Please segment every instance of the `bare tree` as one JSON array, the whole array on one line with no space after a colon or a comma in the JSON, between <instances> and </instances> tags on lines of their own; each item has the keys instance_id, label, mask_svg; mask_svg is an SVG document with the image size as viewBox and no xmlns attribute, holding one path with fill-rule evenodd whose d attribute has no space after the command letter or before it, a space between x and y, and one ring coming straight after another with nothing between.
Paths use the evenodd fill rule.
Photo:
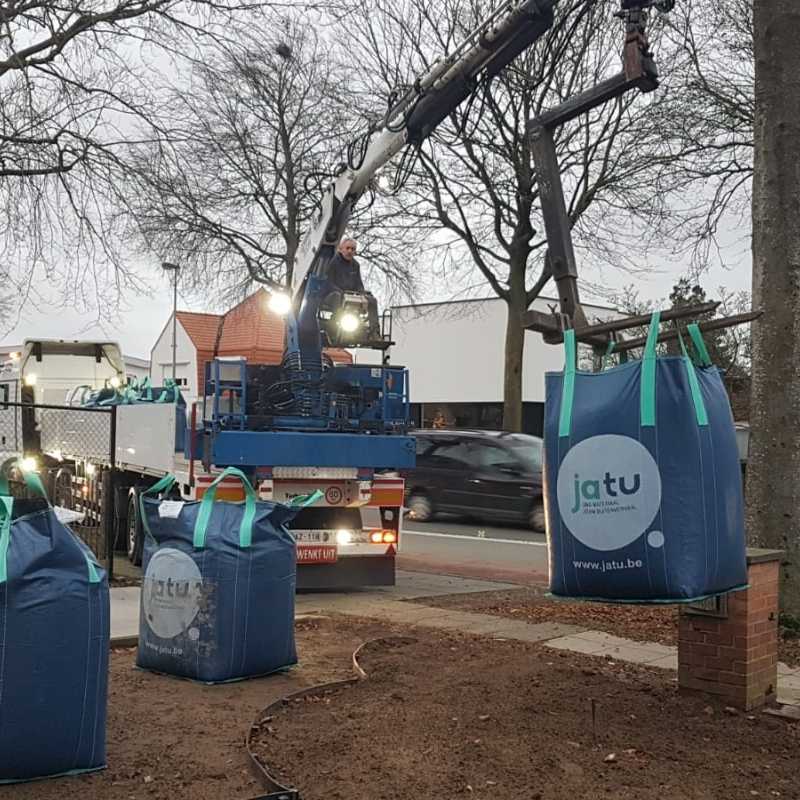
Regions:
<instances>
[{"instance_id":1,"label":"bare tree","mask_svg":"<svg viewBox=\"0 0 800 800\"><path fill-rule=\"evenodd\" d=\"M255 35L244 34L238 42L206 50L204 62L195 64L189 81L172 86L164 102L166 136L154 149L136 148L144 167L138 195L132 208L148 247L181 262L195 282L218 282L236 290L251 279L279 286L290 280L296 252L304 228L309 225L324 182L340 155L347 127L331 49L308 28L295 22L274 23Z\"/></svg>"},{"instance_id":2,"label":"bare tree","mask_svg":"<svg viewBox=\"0 0 800 800\"><path fill-rule=\"evenodd\" d=\"M274 287L290 286L298 245L311 226L325 187L345 164L360 158L359 116L353 112L349 91L349 66L340 59L341 48L320 36L309 22L288 14L274 14L262 29L252 33L241 31L235 42L220 43L205 50L203 61L195 64L189 79L174 84L163 100L159 124L165 134L156 143L133 147L142 169L126 212L132 213L145 249L181 262L185 284L195 288L214 285L222 302L246 292L254 282ZM361 256L378 267L393 285L409 290L404 263L382 240L370 235L380 211L372 192L351 221L352 234L359 238Z\"/></svg>"},{"instance_id":3,"label":"bare tree","mask_svg":"<svg viewBox=\"0 0 800 800\"><path fill-rule=\"evenodd\" d=\"M453 114L415 154L419 158L412 169L408 154L399 169L408 177L396 198L399 212L412 224L442 227L437 240L441 259L474 267L491 290L508 304L505 351L504 426L512 431L520 428L524 334L521 316L549 281L533 159L526 130L529 119L620 69L621 31L613 15L619 5L611 0L594 3L572 0L559 4L552 29L514 63L478 89L473 99ZM596 266L611 265L633 271L643 267L637 229L620 214L633 214L648 221L664 212L643 176L653 163L652 154L658 139L645 111L650 104L630 95L578 119L557 132L557 146L578 250ZM378 93L405 83L425 69L433 59L449 52L493 9L493 4L468 0L362 0L359 25L364 27L364 49L355 52L365 76L374 76L373 92Z\"/></svg>"},{"instance_id":4,"label":"bare tree","mask_svg":"<svg viewBox=\"0 0 800 800\"><path fill-rule=\"evenodd\" d=\"M782 590L783 611L800 618L800 402L800 221L797 214L800 179L800 50L797 45L800 34L800 13L795 0L760 0L755 5L755 115L753 206L753 301L765 314L753 324L753 384L751 418L751 440L747 482L747 525L751 542L785 551Z\"/></svg>"},{"instance_id":5,"label":"bare tree","mask_svg":"<svg viewBox=\"0 0 800 800\"><path fill-rule=\"evenodd\" d=\"M677 57L665 80L670 102L660 104L657 110L660 131L670 156L662 165L655 186L669 195L675 211L676 224L663 229L664 238L676 249L692 252L696 267L704 268L718 246L719 233L739 229L745 239L750 230L750 196L753 168L753 130L755 109L754 74L753 0L683 0L666 19L664 35L672 44Z\"/></svg>"},{"instance_id":6,"label":"bare tree","mask_svg":"<svg viewBox=\"0 0 800 800\"><path fill-rule=\"evenodd\" d=\"M124 145L133 135L134 121L153 119L154 99L149 85L142 78L141 63L160 54L178 53L198 34L223 36L230 15L247 8L248 3L231 0L64 0L58 3L28 0L0 3L0 247L3 283L19 305L29 299L83 306L109 307L122 289L136 281L117 245L122 218L108 212L116 206L130 167L124 160ZM149 138L159 133L152 125L143 132Z\"/></svg>"}]
</instances>

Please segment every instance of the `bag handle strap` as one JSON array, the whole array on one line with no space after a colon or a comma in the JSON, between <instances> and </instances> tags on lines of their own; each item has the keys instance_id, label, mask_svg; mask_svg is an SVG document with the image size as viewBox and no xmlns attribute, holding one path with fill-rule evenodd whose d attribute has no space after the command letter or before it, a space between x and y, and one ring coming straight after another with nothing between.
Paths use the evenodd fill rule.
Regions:
<instances>
[{"instance_id":1,"label":"bag handle strap","mask_svg":"<svg viewBox=\"0 0 800 800\"><path fill-rule=\"evenodd\" d=\"M139 386L139 396L144 395L144 399L148 401L152 401L153 397L151 381L149 376L146 376L142 381Z\"/></svg>"},{"instance_id":2,"label":"bag handle strap","mask_svg":"<svg viewBox=\"0 0 800 800\"><path fill-rule=\"evenodd\" d=\"M652 315L642 361L640 381L640 423L642 427L654 427L656 410L655 393L657 360L656 349L658 339L660 320L660 311L655 311Z\"/></svg>"},{"instance_id":3,"label":"bag handle strap","mask_svg":"<svg viewBox=\"0 0 800 800\"><path fill-rule=\"evenodd\" d=\"M709 423L707 411L697 376L696 368L688 353L679 326L678 329L678 336L682 353L682 359L686 373L695 412L696 421L699 427L707 427Z\"/></svg>"},{"instance_id":4,"label":"bag handle strap","mask_svg":"<svg viewBox=\"0 0 800 800\"><path fill-rule=\"evenodd\" d=\"M24 483L29 490L43 498L49 502L45 489L39 476L35 472L25 471L20 468ZM0 474L0 495L7 496L11 496L10 488L6 474Z\"/></svg>"},{"instance_id":5,"label":"bag handle strap","mask_svg":"<svg viewBox=\"0 0 800 800\"><path fill-rule=\"evenodd\" d=\"M564 331L565 362L563 376L559 426L559 437L569 437L571 430L576 368L576 343L574 329L569 329Z\"/></svg>"},{"instance_id":6,"label":"bag handle strap","mask_svg":"<svg viewBox=\"0 0 800 800\"><path fill-rule=\"evenodd\" d=\"M169 491L176 482L175 476L171 474L167 474L154 484L143 492L140 494L145 495L157 495L161 493Z\"/></svg>"},{"instance_id":7,"label":"bag handle strap","mask_svg":"<svg viewBox=\"0 0 800 800\"><path fill-rule=\"evenodd\" d=\"M616 343L613 339L609 339L607 347L605 352L602 358L601 366L601 370L607 369L609 365L613 363L612 358L613 354L615 350Z\"/></svg>"},{"instance_id":8,"label":"bag handle strap","mask_svg":"<svg viewBox=\"0 0 800 800\"><path fill-rule=\"evenodd\" d=\"M203 496L195 526L193 544L196 549L201 549L205 547L208 526L211 516L218 486L226 477L237 477L242 483L245 493L245 511L240 525L239 536L239 547L244 548L249 548L252 542L252 529L256 511L257 495L246 475L239 469L232 467L228 467L211 483Z\"/></svg>"},{"instance_id":9,"label":"bag handle strap","mask_svg":"<svg viewBox=\"0 0 800 800\"><path fill-rule=\"evenodd\" d=\"M289 501L288 505L293 508L305 508L314 504L321 498L323 497L324 493L320 490L315 490L312 494L294 497Z\"/></svg>"},{"instance_id":10,"label":"bag handle strap","mask_svg":"<svg viewBox=\"0 0 800 800\"><path fill-rule=\"evenodd\" d=\"M11 523L14 498L9 493L8 482L4 476L0 476L0 584L7 582L7 555L10 542ZM49 506L49 500L40 478L35 472L22 472L26 487L46 500ZM81 547L86 564L89 583L96 584L101 582L101 577L98 571L98 565L86 547Z\"/></svg>"},{"instance_id":11,"label":"bag handle strap","mask_svg":"<svg viewBox=\"0 0 800 800\"><path fill-rule=\"evenodd\" d=\"M712 366L712 362L698 323L692 323L687 326L687 330L690 336L701 367L708 367Z\"/></svg>"},{"instance_id":12,"label":"bag handle strap","mask_svg":"<svg viewBox=\"0 0 800 800\"><path fill-rule=\"evenodd\" d=\"M7 557L10 540L11 519L13 504L13 498L7 495L2 495L0 498L0 584L7 582Z\"/></svg>"},{"instance_id":13,"label":"bag handle strap","mask_svg":"<svg viewBox=\"0 0 800 800\"><path fill-rule=\"evenodd\" d=\"M140 516L145 533L150 539L154 538L148 524L144 501L145 496L149 495L156 496L161 493L168 492L176 482L176 478L171 474L167 474L154 484L139 494L139 504Z\"/></svg>"}]
</instances>

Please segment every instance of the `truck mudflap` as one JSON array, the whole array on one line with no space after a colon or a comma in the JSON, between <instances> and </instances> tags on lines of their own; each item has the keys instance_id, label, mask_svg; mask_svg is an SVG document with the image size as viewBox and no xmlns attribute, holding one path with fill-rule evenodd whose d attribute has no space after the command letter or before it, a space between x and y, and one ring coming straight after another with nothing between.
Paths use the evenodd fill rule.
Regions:
<instances>
[{"instance_id":1,"label":"truck mudflap","mask_svg":"<svg viewBox=\"0 0 800 800\"><path fill-rule=\"evenodd\" d=\"M395 555L384 555L382 556L349 556L331 564L306 564L297 570L297 590L334 589L341 589L368 586L395 586Z\"/></svg>"}]
</instances>

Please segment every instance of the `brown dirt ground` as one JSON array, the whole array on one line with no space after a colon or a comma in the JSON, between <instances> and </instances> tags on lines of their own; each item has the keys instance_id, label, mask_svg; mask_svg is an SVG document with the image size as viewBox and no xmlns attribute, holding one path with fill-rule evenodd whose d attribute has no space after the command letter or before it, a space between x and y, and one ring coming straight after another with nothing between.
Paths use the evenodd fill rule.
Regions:
<instances>
[{"instance_id":1,"label":"brown dirt ground","mask_svg":"<svg viewBox=\"0 0 800 800\"><path fill-rule=\"evenodd\" d=\"M376 646L367 650L361 662L370 677L352 687L297 701L276 713L257 735L260 756L284 782L297 785L305 800L450 800L464 796L497 800L596 800L734 800L757 797L799 798L797 769L800 728L761 714L742 715L698 697L679 695L667 672L547 650L538 645L416 630L417 642L397 647ZM596 740L593 734L592 699L596 708Z\"/></svg>"},{"instance_id":2,"label":"brown dirt ground","mask_svg":"<svg viewBox=\"0 0 800 800\"><path fill-rule=\"evenodd\" d=\"M75 797L84 800L176 800L245 800L265 793L252 770L243 742L250 726L264 707L280 697L309 685L352 676L351 654L362 641L392 632L385 624L320 617L299 621L296 628L300 666L284 674L211 687L134 669L135 649L116 650L111 653L107 735L107 769L90 775L0 786L0 798L12 800L62 800Z\"/></svg>"},{"instance_id":3,"label":"brown dirt ground","mask_svg":"<svg viewBox=\"0 0 800 800\"><path fill-rule=\"evenodd\" d=\"M589 602L569 602L545 597L545 589L535 587L467 595L463 594L432 598L424 598L417 601L427 605L488 614L531 622L560 622L597 630L638 641L649 641L667 645L677 645L678 617L678 605L655 606L608 604ZM779 639L779 659L789 665L800 666L800 638L792 638L788 635Z\"/></svg>"}]
</instances>

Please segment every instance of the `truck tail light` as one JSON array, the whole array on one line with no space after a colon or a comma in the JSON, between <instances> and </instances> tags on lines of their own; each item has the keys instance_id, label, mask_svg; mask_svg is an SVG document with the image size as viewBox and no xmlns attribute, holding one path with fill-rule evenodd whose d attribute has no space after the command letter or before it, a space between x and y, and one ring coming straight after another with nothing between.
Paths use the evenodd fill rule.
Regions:
<instances>
[{"instance_id":1,"label":"truck tail light","mask_svg":"<svg viewBox=\"0 0 800 800\"><path fill-rule=\"evenodd\" d=\"M370 542L376 544L393 544L397 542L397 534L391 530L376 530L371 532L370 537Z\"/></svg>"}]
</instances>

